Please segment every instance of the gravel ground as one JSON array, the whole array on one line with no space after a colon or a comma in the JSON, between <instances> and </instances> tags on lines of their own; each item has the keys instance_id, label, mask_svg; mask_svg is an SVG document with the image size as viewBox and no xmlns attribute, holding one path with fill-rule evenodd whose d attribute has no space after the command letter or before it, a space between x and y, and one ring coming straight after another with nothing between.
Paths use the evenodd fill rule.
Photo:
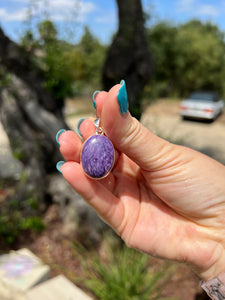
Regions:
<instances>
[{"instance_id":1,"label":"gravel ground","mask_svg":"<svg viewBox=\"0 0 225 300\"><path fill-rule=\"evenodd\" d=\"M162 100L147 107L144 112L141 120L144 125L156 134L166 139L175 143L185 145L202 152L225 164L225 117L224 113L215 121L211 123L206 122L183 120L179 115L179 102Z\"/></svg>"}]
</instances>

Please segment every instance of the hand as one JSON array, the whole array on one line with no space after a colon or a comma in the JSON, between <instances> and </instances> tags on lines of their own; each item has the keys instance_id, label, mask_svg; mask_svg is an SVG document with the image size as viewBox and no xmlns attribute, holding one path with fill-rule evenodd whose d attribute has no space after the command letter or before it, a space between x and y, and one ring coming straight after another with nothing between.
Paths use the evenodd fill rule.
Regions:
<instances>
[{"instance_id":1,"label":"hand","mask_svg":"<svg viewBox=\"0 0 225 300\"><path fill-rule=\"evenodd\" d=\"M116 85L108 92L99 92L95 99L97 108L96 113L101 119L101 123L107 136L112 142L117 150L115 166L110 174L106 178L99 180L90 179L84 173L80 164L81 139L72 131L65 131L59 137L60 150L66 161L60 169L65 178L77 192L81 194L86 200L111 227L120 235L127 245L158 257L185 262L191 265L199 276L205 280L212 278L225 271L225 166L200 153L185 147L172 144L156 136L144 127L126 111L122 111L116 98L122 85ZM87 119L81 123L80 131L85 139L96 132L92 119Z\"/></svg>"}]
</instances>

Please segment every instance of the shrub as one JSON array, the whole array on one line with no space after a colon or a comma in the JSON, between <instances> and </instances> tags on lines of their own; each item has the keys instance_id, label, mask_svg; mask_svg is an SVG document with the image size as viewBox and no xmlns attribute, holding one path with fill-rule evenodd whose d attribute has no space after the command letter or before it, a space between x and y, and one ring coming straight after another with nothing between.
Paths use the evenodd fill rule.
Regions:
<instances>
[{"instance_id":1,"label":"shrub","mask_svg":"<svg viewBox=\"0 0 225 300\"><path fill-rule=\"evenodd\" d=\"M14 243L19 236L29 231L37 233L41 232L45 227L44 223L43 223L41 218L37 214L37 201L30 197L24 201L23 205L22 205L12 198L8 200L2 202L0 207L1 211L0 216L0 236L6 243L10 244Z\"/></svg>"},{"instance_id":2,"label":"shrub","mask_svg":"<svg viewBox=\"0 0 225 300\"><path fill-rule=\"evenodd\" d=\"M169 298L161 297L162 285L171 273L172 269L167 264L163 264L158 270L154 270L153 265L150 264L151 260L149 256L141 253L129 248L124 245L120 245L114 241L113 243L107 242L106 256L104 260L96 254L92 255L82 248L82 254L80 257L82 266L85 273L85 280L83 280L83 284L100 300L142 300L170 299ZM84 255L85 251L86 253L85 258Z\"/></svg>"}]
</instances>

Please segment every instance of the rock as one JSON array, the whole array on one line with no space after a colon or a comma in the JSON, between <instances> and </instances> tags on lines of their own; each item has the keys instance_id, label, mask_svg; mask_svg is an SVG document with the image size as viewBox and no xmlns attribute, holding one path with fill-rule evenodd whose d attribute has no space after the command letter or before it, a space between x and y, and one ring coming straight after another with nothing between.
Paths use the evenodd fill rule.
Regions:
<instances>
[{"instance_id":1,"label":"rock","mask_svg":"<svg viewBox=\"0 0 225 300\"><path fill-rule=\"evenodd\" d=\"M91 300L92 298L85 294L81 289L76 286L64 276L60 275L47 281L30 290L27 295L27 300L38 300L42 299L49 300L61 300L65 299L78 300Z\"/></svg>"},{"instance_id":2,"label":"rock","mask_svg":"<svg viewBox=\"0 0 225 300\"><path fill-rule=\"evenodd\" d=\"M89 206L79 194L75 192L72 188L65 180L62 176L57 174L55 175L49 176L48 194L52 196L52 201L59 206L59 215L62 220L63 224L62 232L67 235L70 235L75 229L81 242L84 241L85 245L89 246L93 245L96 246L101 240L101 235L102 231L108 228L105 224L99 217L95 211Z\"/></svg>"},{"instance_id":3,"label":"rock","mask_svg":"<svg viewBox=\"0 0 225 300\"><path fill-rule=\"evenodd\" d=\"M13 157L10 147L9 142L7 135L4 130L2 125L0 122L0 145L1 143L0 152L0 176L1 180L18 180L20 177L23 167L21 162Z\"/></svg>"},{"instance_id":4,"label":"rock","mask_svg":"<svg viewBox=\"0 0 225 300\"><path fill-rule=\"evenodd\" d=\"M3 286L10 296L20 292L27 291L31 288L40 283L48 279L50 275L50 268L46 265L36 256L27 248L25 248L15 251L11 251L10 253L6 254L0 256L0 295L1 294ZM8 299L16 299L12 297Z\"/></svg>"},{"instance_id":5,"label":"rock","mask_svg":"<svg viewBox=\"0 0 225 300\"><path fill-rule=\"evenodd\" d=\"M11 180L15 181L19 180L21 173L23 169L22 164L12 156L10 152L0 155L0 176L1 180Z\"/></svg>"}]
</instances>

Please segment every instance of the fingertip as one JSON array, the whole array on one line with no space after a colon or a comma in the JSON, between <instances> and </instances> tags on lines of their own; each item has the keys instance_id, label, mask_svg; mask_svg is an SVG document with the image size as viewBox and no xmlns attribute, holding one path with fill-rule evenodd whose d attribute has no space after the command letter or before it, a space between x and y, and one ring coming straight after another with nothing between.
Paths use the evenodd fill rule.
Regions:
<instances>
[{"instance_id":1,"label":"fingertip","mask_svg":"<svg viewBox=\"0 0 225 300\"><path fill-rule=\"evenodd\" d=\"M61 129L57 132L56 137L56 142L58 146L59 148L60 146L60 144L59 139L62 133L66 131L65 129Z\"/></svg>"},{"instance_id":2,"label":"fingertip","mask_svg":"<svg viewBox=\"0 0 225 300\"><path fill-rule=\"evenodd\" d=\"M106 100L102 109L101 118L102 123L107 135L112 141L117 143L119 137L119 140L124 126L125 125L127 124L127 118L131 117L130 112L125 109L125 105L123 105L123 103L120 105L119 101L122 102L122 100L120 99L118 101L118 97L119 93L121 98L122 97L120 93L121 88L124 89L123 85L119 84L113 86L108 93Z\"/></svg>"},{"instance_id":3,"label":"fingertip","mask_svg":"<svg viewBox=\"0 0 225 300\"><path fill-rule=\"evenodd\" d=\"M108 94L107 92L103 91L98 91L98 92L97 94L97 90L94 98L95 100L96 115L99 119L100 118L103 106L105 101Z\"/></svg>"},{"instance_id":4,"label":"fingertip","mask_svg":"<svg viewBox=\"0 0 225 300\"><path fill-rule=\"evenodd\" d=\"M75 132L69 130L64 132L61 134L59 139L60 147L60 151L64 158L68 161L68 160L75 161L79 161L80 156L80 152L82 143L80 139Z\"/></svg>"},{"instance_id":5,"label":"fingertip","mask_svg":"<svg viewBox=\"0 0 225 300\"><path fill-rule=\"evenodd\" d=\"M95 134L96 130L96 128L94 124L94 120L96 119L93 118L86 118L88 119L84 119L80 124L79 128L79 132L83 139L84 140L85 140L92 135Z\"/></svg>"},{"instance_id":6,"label":"fingertip","mask_svg":"<svg viewBox=\"0 0 225 300\"><path fill-rule=\"evenodd\" d=\"M67 161L69 162L65 162L61 165L60 166L60 170L63 175L67 181L71 184L74 182L72 181L77 181L82 174L82 170L80 164L77 162L71 161Z\"/></svg>"},{"instance_id":7,"label":"fingertip","mask_svg":"<svg viewBox=\"0 0 225 300\"><path fill-rule=\"evenodd\" d=\"M84 177L83 171L81 165L77 162L71 161L66 162L60 166L60 170L63 176L70 185L79 193L81 193L84 185L84 182L83 182L85 178Z\"/></svg>"},{"instance_id":8,"label":"fingertip","mask_svg":"<svg viewBox=\"0 0 225 300\"><path fill-rule=\"evenodd\" d=\"M119 115L119 113L122 115L126 114L125 113L125 108L123 109L120 107L125 106L124 102L128 102L127 96L126 89L125 81L123 79L120 84L117 84L112 87L107 94L107 96L104 107L103 106L105 116L103 116L107 118L107 114L109 117L111 111L113 115L113 117ZM126 111L126 113L128 109L128 105Z\"/></svg>"},{"instance_id":9,"label":"fingertip","mask_svg":"<svg viewBox=\"0 0 225 300\"><path fill-rule=\"evenodd\" d=\"M97 90L95 91L94 92L92 96L93 105L96 110L96 100L97 94L101 91Z\"/></svg>"},{"instance_id":10,"label":"fingertip","mask_svg":"<svg viewBox=\"0 0 225 300\"><path fill-rule=\"evenodd\" d=\"M76 129L77 133L83 142L83 139L84 141L82 134L80 130L80 127L82 123L86 118L81 118L78 122L76 126Z\"/></svg>"},{"instance_id":11,"label":"fingertip","mask_svg":"<svg viewBox=\"0 0 225 300\"><path fill-rule=\"evenodd\" d=\"M85 199L90 199L93 195L93 191L92 193L93 187L95 184L99 184L95 182L97 181L92 180L85 175L81 165L76 162L70 161L63 164L60 169L64 178L65 178L68 183L72 186L75 191L82 195Z\"/></svg>"},{"instance_id":12,"label":"fingertip","mask_svg":"<svg viewBox=\"0 0 225 300\"><path fill-rule=\"evenodd\" d=\"M121 89L122 84L121 83L119 84L114 85L109 91L108 94L109 95L112 97L116 98L118 94L120 87Z\"/></svg>"},{"instance_id":13,"label":"fingertip","mask_svg":"<svg viewBox=\"0 0 225 300\"><path fill-rule=\"evenodd\" d=\"M61 169L63 165L65 162L64 161L60 161L56 164L56 168L59 173L62 174L62 173Z\"/></svg>"},{"instance_id":14,"label":"fingertip","mask_svg":"<svg viewBox=\"0 0 225 300\"><path fill-rule=\"evenodd\" d=\"M121 85L118 92L117 96L117 100L119 105L120 113L122 114L126 114L128 110L129 106L128 97L125 81L123 80L121 80L120 85Z\"/></svg>"},{"instance_id":15,"label":"fingertip","mask_svg":"<svg viewBox=\"0 0 225 300\"><path fill-rule=\"evenodd\" d=\"M112 87L109 91L110 92L102 91L98 91L98 90L94 92L92 97L93 101L93 104L96 110L96 115L99 119L101 116L102 110L106 100L110 94L110 97L116 97L122 85L122 81L121 80L121 84L117 84Z\"/></svg>"}]
</instances>

